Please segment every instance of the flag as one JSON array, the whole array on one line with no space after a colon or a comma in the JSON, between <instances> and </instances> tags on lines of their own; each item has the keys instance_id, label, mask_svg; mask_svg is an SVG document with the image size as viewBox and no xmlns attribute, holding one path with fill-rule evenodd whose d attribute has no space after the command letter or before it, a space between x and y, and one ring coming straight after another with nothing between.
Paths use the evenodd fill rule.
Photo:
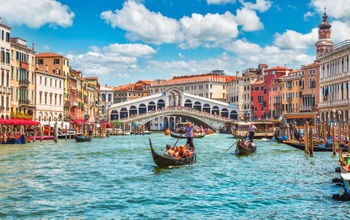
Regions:
<instances>
[{"instance_id":1,"label":"flag","mask_svg":"<svg viewBox=\"0 0 350 220\"><path fill-rule=\"evenodd\" d=\"M350 158L348 153L347 155L346 162L347 165L349 165Z\"/></svg>"},{"instance_id":2,"label":"flag","mask_svg":"<svg viewBox=\"0 0 350 220\"><path fill-rule=\"evenodd\" d=\"M339 162L342 162L342 156L339 152Z\"/></svg>"}]
</instances>

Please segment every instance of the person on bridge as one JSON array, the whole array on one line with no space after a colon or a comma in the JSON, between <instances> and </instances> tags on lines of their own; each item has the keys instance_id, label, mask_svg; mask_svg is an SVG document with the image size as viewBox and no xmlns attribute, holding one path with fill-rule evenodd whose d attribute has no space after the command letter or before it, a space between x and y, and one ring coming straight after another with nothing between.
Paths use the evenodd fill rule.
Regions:
<instances>
[{"instance_id":1,"label":"person on bridge","mask_svg":"<svg viewBox=\"0 0 350 220\"><path fill-rule=\"evenodd\" d=\"M187 126L185 128L185 134L187 138L187 144L185 145L189 146L189 150L193 150L194 149L193 138L193 124L192 126L191 122L187 122Z\"/></svg>"}]
</instances>

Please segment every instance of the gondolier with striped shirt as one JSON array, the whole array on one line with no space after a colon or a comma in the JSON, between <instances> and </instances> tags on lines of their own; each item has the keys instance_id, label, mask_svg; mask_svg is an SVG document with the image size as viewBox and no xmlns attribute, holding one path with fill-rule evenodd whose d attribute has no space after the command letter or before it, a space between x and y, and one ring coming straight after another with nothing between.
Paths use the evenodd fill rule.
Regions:
<instances>
[{"instance_id":1,"label":"gondolier with striped shirt","mask_svg":"<svg viewBox=\"0 0 350 220\"><path fill-rule=\"evenodd\" d=\"M187 126L185 128L185 135L187 139L187 144L185 145L189 146L189 150L193 151L192 150L194 149L193 138L193 124L192 126L191 122L187 122Z\"/></svg>"}]
</instances>

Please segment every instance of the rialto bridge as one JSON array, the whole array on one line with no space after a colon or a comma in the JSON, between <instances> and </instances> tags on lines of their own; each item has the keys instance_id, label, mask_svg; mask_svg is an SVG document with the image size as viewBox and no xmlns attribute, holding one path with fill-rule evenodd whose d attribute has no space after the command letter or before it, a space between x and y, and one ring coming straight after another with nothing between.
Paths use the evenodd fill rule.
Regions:
<instances>
[{"instance_id":1,"label":"rialto bridge","mask_svg":"<svg viewBox=\"0 0 350 220\"><path fill-rule=\"evenodd\" d=\"M206 126L215 130L225 126L225 123L238 119L239 112L237 106L229 104L228 103L206 98L185 93L180 89L176 88L172 88L165 92L154 94L149 96L136 99L112 105L108 109L108 114L110 121L118 121L127 124L135 123L140 124L145 124L152 120L160 117L164 119L162 128L171 127L173 128L180 118L194 122L197 124Z\"/></svg>"}]
</instances>

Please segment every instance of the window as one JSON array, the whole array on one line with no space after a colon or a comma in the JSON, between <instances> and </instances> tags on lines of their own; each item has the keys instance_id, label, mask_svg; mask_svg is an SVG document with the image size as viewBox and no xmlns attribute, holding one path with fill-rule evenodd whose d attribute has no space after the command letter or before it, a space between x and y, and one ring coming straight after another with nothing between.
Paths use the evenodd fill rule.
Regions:
<instances>
[{"instance_id":1,"label":"window","mask_svg":"<svg viewBox=\"0 0 350 220\"><path fill-rule=\"evenodd\" d=\"M38 59L38 65L43 65L44 64L43 59Z\"/></svg>"},{"instance_id":2,"label":"window","mask_svg":"<svg viewBox=\"0 0 350 220\"><path fill-rule=\"evenodd\" d=\"M16 100L18 100L18 88L16 88Z\"/></svg>"},{"instance_id":3,"label":"window","mask_svg":"<svg viewBox=\"0 0 350 220\"><path fill-rule=\"evenodd\" d=\"M57 87L57 80L55 80L55 87Z\"/></svg>"},{"instance_id":4,"label":"window","mask_svg":"<svg viewBox=\"0 0 350 220\"><path fill-rule=\"evenodd\" d=\"M52 79L50 79L50 86L52 86Z\"/></svg>"},{"instance_id":5,"label":"window","mask_svg":"<svg viewBox=\"0 0 350 220\"><path fill-rule=\"evenodd\" d=\"M61 88L61 85L62 81L59 81L59 88Z\"/></svg>"},{"instance_id":6,"label":"window","mask_svg":"<svg viewBox=\"0 0 350 220\"><path fill-rule=\"evenodd\" d=\"M47 83L47 78L45 76L44 80L45 79L44 81L46 82L44 83L46 87ZM45 104L46 104L46 103L45 102Z\"/></svg>"},{"instance_id":7,"label":"window","mask_svg":"<svg viewBox=\"0 0 350 220\"><path fill-rule=\"evenodd\" d=\"M1 39L4 40L4 36L5 34L3 29L2 31L2 35Z\"/></svg>"},{"instance_id":8,"label":"window","mask_svg":"<svg viewBox=\"0 0 350 220\"><path fill-rule=\"evenodd\" d=\"M54 65L59 65L60 63L60 59L54 59Z\"/></svg>"},{"instance_id":9,"label":"window","mask_svg":"<svg viewBox=\"0 0 350 220\"><path fill-rule=\"evenodd\" d=\"M10 33L8 32L6 32L6 42L10 42Z\"/></svg>"},{"instance_id":10,"label":"window","mask_svg":"<svg viewBox=\"0 0 350 220\"><path fill-rule=\"evenodd\" d=\"M11 87L11 100L13 100L14 95L13 94L13 90L14 92L13 87Z\"/></svg>"}]
</instances>

